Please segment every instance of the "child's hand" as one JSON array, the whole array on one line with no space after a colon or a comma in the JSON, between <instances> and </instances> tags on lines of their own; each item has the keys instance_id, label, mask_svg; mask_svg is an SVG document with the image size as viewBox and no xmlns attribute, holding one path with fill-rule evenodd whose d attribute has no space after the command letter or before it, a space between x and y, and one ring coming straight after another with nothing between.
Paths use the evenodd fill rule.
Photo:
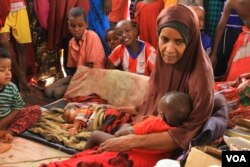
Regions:
<instances>
[{"instance_id":1,"label":"child's hand","mask_svg":"<svg viewBox=\"0 0 250 167\"><path fill-rule=\"evenodd\" d=\"M65 123L66 124L62 124L59 126L63 129L68 129L73 128L73 124L69 124Z\"/></svg>"},{"instance_id":2,"label":"child's hand","mask_svg":"<svg viewBox=\"0 0 250 167\"><path fill-rule=\"evenodd\" d=\"M78 134L78 132L77 128L73 127L69 129L68 128L68 132L65 132L64 135L67 136L73 136L77 134Z\"/></svg>"},{"instance_id":3,"label":"child's hand","mask_svg":"<svg viewBox=\"0 0 250 167\"><path fill-rule=\"evenodd\" d=\"M13 136L6 131L0 131L0 142L9 143L13 140Z\"/></svg>"}]
</instances>

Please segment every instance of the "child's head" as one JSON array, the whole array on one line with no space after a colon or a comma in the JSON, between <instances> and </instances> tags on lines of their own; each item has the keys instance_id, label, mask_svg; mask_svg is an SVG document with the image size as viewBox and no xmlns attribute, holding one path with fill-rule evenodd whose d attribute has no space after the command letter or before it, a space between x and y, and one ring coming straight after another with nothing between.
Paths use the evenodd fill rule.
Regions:
<instances>
[{"instance_id":1,"label":"child's head","mask_svg":"<svg viewBox=\"0 0 250 167\"><path fill-rule=\"evenodd\" d=\"M203 7L203 6L200 5L195 3L191 3L189 6L192 8L197 15L199 20L199 26L201 30L204 29L204 26L205 22L204 24L205 16L205 11Z\"/></svg>"},{"instance_id":2,"label":"child's head","mask_svg":"<svg viewBox=\"0 0 250 167\"><path fill-rule=\"evenodd\" d=\"M71 9L68 16L68 20L69 30L73 37L75 37L76 40L80 40L82 37L88 25L86 19L86 14L84 10L82 8L78 7L75 7Z\"/></svg>"},{"instance_id":3,"label":"child's head","mask_svg":"<svg viewBox=\"0 0 250 167\"><path fill-rule=\"evenodd\" d=\"M11 68L11 59L10 55L7 50L2 47L0 47L0 89L2 89L4 85L6 85L10 82L12 77Z\"/></svg>"},{"instance_id":4,"label":"child's head","mask_svg":"<svg viewBox=\"0 0 250 167\"><path fill-rule=\"evenodd\" d=\"M180 92L174 91L172 91L167 93L159 100L158 105L158 112L168 124L172 126L176 126L181 125L184 120L187 119L188 116L192 110L192 103L191 99L187 94Z\"/></svg>"},{"instance_id":5,"label":"child's head","mask_svg":"<svg viewBox=\"0 0 250 167\"><path fill-rule=\"evenodd\" d=\"M107 30L106 33L106 40L111 50L111 51L117 46L120 44L120 41L116 34L115 29L113 28L111 28Z\"/></svg>"},{"instance_id":6,"label":"child's head","mask_svg":"<svg viewBox=\"0 0 250 167\"><path fill-rule=\"evenodd\" d=\"M63 114L63 119L68 123L73 123L77 114L77 109L73 107L73 108L66 109Z\"/></svg>"},{"instance_id":7,"label":"child's head","mask_svg":"<svg viewBox=\"0 0 250 167\"><path fill-rule=\"evenodd\" d=\"M137 40L138 32L136 27L133 23L132 21L126 20L122 20L117 23L115 28L116 34L121 43L125 45L125 46L129 46L133 44Z\"/></svg>"}]
</instances>

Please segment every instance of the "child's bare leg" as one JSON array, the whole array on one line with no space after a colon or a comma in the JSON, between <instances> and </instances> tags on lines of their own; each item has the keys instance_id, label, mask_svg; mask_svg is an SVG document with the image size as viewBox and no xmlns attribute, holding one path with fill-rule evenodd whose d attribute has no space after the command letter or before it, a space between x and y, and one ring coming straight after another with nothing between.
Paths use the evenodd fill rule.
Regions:
<instances>
[{"instance_id":1,"label":"child's bare leg","mask_svg":"<svg viewBox=\"0 0 250 167\"><path fill-rule=\"evenodd\" d=\"M95 147L93 146L98 146L102 143L109 139L113 138L116 136L106 133L107 132L98 131L94 131L91 135L86 144L83 150L85 150Z\"/></svg>"}]
</instances>

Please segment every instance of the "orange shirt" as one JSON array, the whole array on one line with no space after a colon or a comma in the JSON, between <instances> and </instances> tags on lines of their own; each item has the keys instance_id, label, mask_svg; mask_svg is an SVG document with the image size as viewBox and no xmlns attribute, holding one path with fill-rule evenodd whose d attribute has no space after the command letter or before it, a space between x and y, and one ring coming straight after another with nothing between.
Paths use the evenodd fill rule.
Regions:
<instances>
[{"instance_id":1,"label":"orange shirt","mask_svg":"<svg viewBox=\"0 0 250 167\"><path fill-rule=\"evenodd\" d=\"M85 32L80 41L77 42L74 37L71 39L69 43L68 59L67 63L67 67L76 67L80 65L86 65L86 63L93 63L93 67L98 68L104 68L105 66L105 54L102 43L97 34L93 31L89 30L85 30Z\"/></svg>"},{"instance_id":2,"label":"orange shirt","mask_svg":"<svg viewBox=\"0 0 250 167\"><path fill-rule=\"evenodd\" d=\"M108 16L109 17L109 21L112 22L118 22L118 21L126 19L128 14L128 0L112 0L112 10Z\"/></svg>"}]
</instances>

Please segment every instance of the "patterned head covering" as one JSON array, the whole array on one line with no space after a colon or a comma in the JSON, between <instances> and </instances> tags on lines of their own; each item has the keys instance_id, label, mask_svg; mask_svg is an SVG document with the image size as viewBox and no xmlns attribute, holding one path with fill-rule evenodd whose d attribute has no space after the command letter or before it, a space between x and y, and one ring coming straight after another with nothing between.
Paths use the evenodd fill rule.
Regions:
<instances>
[{"instance_id":1,"label":"patterned head covering","mask_svg":"<svg viewBox=\"0 0 250 167\"><path fill-rule=\"evenodd\" d=\"M186 42L186 48L181 59L174 64L166 64L163 60L159 50L158 53L154 68L151 74L148 88L146 92L144 100L140 106L137 106L138 116L145 115L157 114L157 105L160 98L167 92L175 90L186 93L191 97L193 104L193 109L187 120L180 126L169 131L170 135L177 144L182 148L187 148L193 137L196 136L199 131L211 114L213 108L214 98L213 83L214 83L212 66L208 57L203 49L200 36L200 32L198 24L198 19L195 13L187 7L180 4L178 4L162 10L157 19L158 34L160 33L163 27L170 26L181 33Z\"/></svg>"},{"instance_id":2,"label":"patterned head covering","mask_svg":"<svg viewBox=\"0 0 250 167\"><path fill-rule=\"evenodd\" d=\"M182 36L184 38L185 44L189 44L188 43L190 39L190 32L189 28L185 25L179 22L174 21L172 22L168 22L162 25L160 25L162 26L158 28L158 35L162 28L166 27L170 27L176 29Z\"/></svg>"}]
</instances>

